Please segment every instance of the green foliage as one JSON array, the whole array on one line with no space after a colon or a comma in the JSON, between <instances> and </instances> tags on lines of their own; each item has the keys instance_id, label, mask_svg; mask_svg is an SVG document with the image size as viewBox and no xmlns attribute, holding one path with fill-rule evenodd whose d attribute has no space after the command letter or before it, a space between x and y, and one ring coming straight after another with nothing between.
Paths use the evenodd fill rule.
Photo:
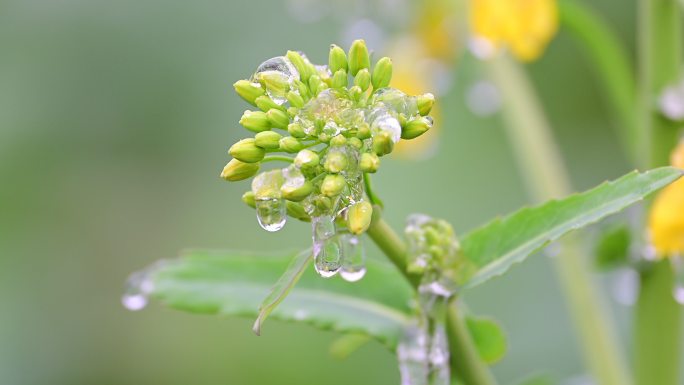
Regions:
<instances>
[{"instance_id":1,"label":"green foliage","mask_svg":"<svg viewBox=\"0 0 684 385\"><path fill-rule=\"evenodd\" d=\"M488 364L494 364L504 357L507 350L507 341L505 333L500 326L495 320L488 318L479 318L468 316L466 319L466 325L481 358Z\"/></svg>"},{"instance_id":2,"label":"green foliage","mask_svg":"<svg viewBox=\"0 0 684 385\"><path fill-rule=\"evenodd\" d=\"M603 232L595 248L595 261L596 267L600 270L609 270L624 265L628 263L629 251L631 240L631 231L626 225L618 225L610 228Z\"/></svg>"},{"instance_id":3,"label":"green foliage","mask_svg":"<svg viewBox=\"0 0 684 385\"><path fill-rule=\"evenodd\" d=\"M461 284L465 287L473 287L495 276L503 274L515 263L523 261L526 257L565 234L593 223L607 216L615 213L641 200L645 197L682 176L682 171L671 167L664 167L641 173L634 171L614 181L604 183L594 189L559 200L553 200L536 207L522 209L502 219L497 219L462 237L462 251L469 265L460 278Z\"/></svg>"}]
</instances>

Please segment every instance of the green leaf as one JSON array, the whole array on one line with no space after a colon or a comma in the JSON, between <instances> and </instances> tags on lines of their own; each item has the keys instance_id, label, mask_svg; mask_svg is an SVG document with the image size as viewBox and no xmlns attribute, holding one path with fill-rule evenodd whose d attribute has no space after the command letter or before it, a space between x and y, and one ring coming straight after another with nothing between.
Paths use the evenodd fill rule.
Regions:
<instances>
[{"instance_id":1,"label":"green leaf","mask_svg":"<svg viewBox=\"0 0 684 385\"><path fill-rule=\"evenodd\" d=\"M506 336L499 324L495 320L488 318L479 318L468 316L466 318L466 324L480 356L487 364L493 364L497 362L505 356L507 348L507 341Z\"/></svg>"},{"instance_id":2,"label":"green leaf","mask_svg":"<svg viewBox=\"0 0 684 385\"><path fill-rule=\"evenodd\" d=\"M631 240L631 231L627 226L621 224L610 228L603 232L599 241L596 246L595 251L596 258L595 263L597 268L604 271L628 264L629 258L629 251Z\"/></svg>"},{"instance_id":3,"label":"green leaf","mask_svg":"<svg viewBox=\"0 0 684 385\"><path fill-rule=\"evenodd\" d=\"M281 293L288 289L286 281L276 283L276 290L272 290L272 283L276 281L296 257L295 253L279 256L267 256L241 252L192 251L180 258L166 261L150 268L146 273L151 289L150 296L173 308L195 313L256 317L261 300L269 295L265 304L274 319L303 322L325 330L360 333L370 335L391 349L395 348L410 317L413 291L397 269L388 264L372 260L367 261L367 275L360 282L350 283L338 278L326 279L319 277L310 267L303 272L296 286L283 301ZM277 309L272 306L282 300Z\"/></svg>"},{"instance_id":4,"label":"green leaf","mask_svg":"<svg viewBox=\"0 0 684 385\"><path fill-rule=\"evenodd\" d=\"M561 200L553 200L536 207L522 209L502 219L497 219L473 231L462 238L462 249L467 265L458 281L463 287L471 288L495 276L503 274L515 263L523 261L526 257L565 234L593 223L607 216L615 213L641 200L648 195L676 180L682 176L682 171L671 167L663 167L643 173L635 171L611 182L607 182L591 190L571 196Z\"/></svg>"}]
</instances>

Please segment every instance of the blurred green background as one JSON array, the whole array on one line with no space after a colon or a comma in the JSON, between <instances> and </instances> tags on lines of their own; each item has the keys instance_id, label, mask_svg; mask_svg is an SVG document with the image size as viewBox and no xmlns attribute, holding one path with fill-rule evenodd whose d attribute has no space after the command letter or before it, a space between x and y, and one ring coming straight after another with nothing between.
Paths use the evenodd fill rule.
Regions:
<instances>
[{"instance_id":1,"label":"blurred green background","mask_svg":"<svg viewBox=\"0 0 684 385\"><path fill-rule=\"evenodd\" d=\"M327 348L336 335L299 325L268 321L261 338L251 334L251 320L188 315L154 305L137 314L124 310L119 301L127 275L159 258L174 257L182 248L193 247L271 250L305 247L309 241L309 227L293 221L281 232L269 235L257 226L253 212L239 201L248 183L227 184L217 177L227 158L226 147L245 134L236 123L246 106L232 91L232 82L249 76L262 60L295 48L306 52L315 62L325 61L330 42L347 45L342 32L351 19L379 14L397 1L343 2L332 0L287 1L145 0L4 0L0 5L0 305L0 385L159 384L397 384L399 378L394 356L374 342L342 362L330 357ZM438 155L422 162L387 159L375 181L387 207L387 219L398 228L409 213L423 212L447 218L461 232L528 202L498 117L479 118L470 113L464 100L467 87L480 77L476 68L466 63L453 69L456 87L439 101L443 111ZM583 370L572 329L549 260L541 254L500 277L466 295L471 310L498 318L510 335L509 355L493 369L504 385L533 372L545 371L559 378L582 376ZM613 134L613 122L594 75L573 41L562 30L541 59L528 67L550 117L577 188L586 188L629 170ZM634 2L603 0L589 4L605 16L628 46L633 49ZM349 10L345 13L333 12L303 24L296 7L314 7L326 2ZM625 336L630 308L614 305ZM399 24L385 30L386 38L403 26Z\"/></svg>"}]
</instances>

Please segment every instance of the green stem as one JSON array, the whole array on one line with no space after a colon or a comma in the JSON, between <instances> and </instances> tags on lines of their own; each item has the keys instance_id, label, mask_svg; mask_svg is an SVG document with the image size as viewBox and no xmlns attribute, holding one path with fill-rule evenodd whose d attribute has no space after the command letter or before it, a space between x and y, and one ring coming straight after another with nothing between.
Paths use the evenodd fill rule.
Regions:
<instances>
[{"instance_id":1,"label":"green stem","mask_svg":"<svg viewBox=\"0 0 684 385\"><path fill-rule=\"evenodd\" d=\"M277 161L281 161L291 163L293 163L293 158L281 155L270 155L264 157L261 162L263 163Z\"/></svg>"},{"instance_id":2,"label":"green stem","mask_svg":"<svg viewBox=\"0 0 684 385\"><path fill-rule=\"evenodd\" d=\"M580 2L575 0L565 0L559 2L561 25L580 43L598 76L598 80L602 83L603 89L619 120L619 128L618 133L623 145L634 164L639 164L639 157L638 126L635 113L636 99L636 79L627 52L617 37L599 16Z\"/></svg>"},{"instance_id":3,"label":"green stem","mask_svg":"<svg viewBox=\"0 0 684 385\"><path fill-rule=\"evenodd\" d=\"M669 153L676 144L678 133L675 123L667 120L656 110L656 101L663 88L677 80L681 71L683 38L682 33L682 15L680 7L676 0L641 0L639 3L638 22L639 88L639 118L642 148L645 160L643 164L649 167L655 167L668 164ZM635 331L635 368L637 385L677 385L679 381L679 364L681 355L680 338L682 331L681 319L682 313L681 307L672 299L672 289L674 281L671 265L660 261L641 273L641 290L636 310Z\"/></svg>"},{"instance_id":4,"label":"green stem","mask_svg":"<svg viewBox=\"0 0 684 385\"><path fill-rule=\"evenodd\" d=\"M463 318L459 315L455 299L452 298L448 305L447 322L447 328L451 358L451 365L452 373L460 378L467 385L496 385L496 382L485 363L480 358L471 337L466 328ZM419 277L408 274L406 270L407 258L407 249L402 239L380 216L380 208L376 206L374 210L373 218L367 234L396 267L403 273L415 289L419 284Z\"/></svg>"},{"instance_id":5,"label":"green stem","mask_svg":"<svg viewBox=\"0 0 684 385\"><path fill-rule=\"evenodd\" d=\"M567 195L572 192L570 180L551 131L528 79L520 67L505 57L489 61L488 68L491 75L500 88L505 101L504 117L510 140L520 168L523 172L530 193L535 201L542 201ZM601 297L596 283L592 278L588 263L578 239L574 237L566 237L562 242L561 254L555 260L555 264L581 343L581 348L587 365L599 385L628 385L632 383L629 376L619 347L614 324Z\"/></svg>"},{"instance_id":6,"label":"green stem","mask_svg":"<svg viewBox=\"0 0 684 385\"><path fill-rule=\"evenodd\" d=\"M371 176L367 173L363 173L363 179L364 183L365 191L370 201L373 205L377 205L381 207L381 208L385 206L384 205L382 201L374 192L371 181Z\"/></svg>"}]
</instances>

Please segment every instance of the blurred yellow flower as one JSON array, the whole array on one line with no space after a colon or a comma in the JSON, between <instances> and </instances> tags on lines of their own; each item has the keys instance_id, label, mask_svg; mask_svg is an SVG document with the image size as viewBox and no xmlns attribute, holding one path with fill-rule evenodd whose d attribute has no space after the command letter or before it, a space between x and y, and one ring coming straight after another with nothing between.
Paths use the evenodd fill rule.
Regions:
<instances>
[{"instance_id":1,"label":"blurred yellow flower","mask_svg":"<svg viewBox=\"0 0 684 385\"><path fill-rule=\"evenodd\" d=\"M509 49L514 56L523 61L530 61L539 57L558 29L558 13L556 0L471 0L470 11L470 19L471 31L475 38L490 44L496 49Z\"/></svg>"},{"instance_id":2,"label":"blurred yellow flower","mask_svg":"<svg viewBox=\"0 0 684 385\"><path fill-rule=\"evenodd\" d=\"M654 202L650 213L648 226L652 244L655 248L658 256L670 256L684 253L684 180L679 180L668 186L659 193ZM671 162L673 166L684 169L684 140L682 140L672 153L671 158Z\"/></svg>"}]
</instances>

